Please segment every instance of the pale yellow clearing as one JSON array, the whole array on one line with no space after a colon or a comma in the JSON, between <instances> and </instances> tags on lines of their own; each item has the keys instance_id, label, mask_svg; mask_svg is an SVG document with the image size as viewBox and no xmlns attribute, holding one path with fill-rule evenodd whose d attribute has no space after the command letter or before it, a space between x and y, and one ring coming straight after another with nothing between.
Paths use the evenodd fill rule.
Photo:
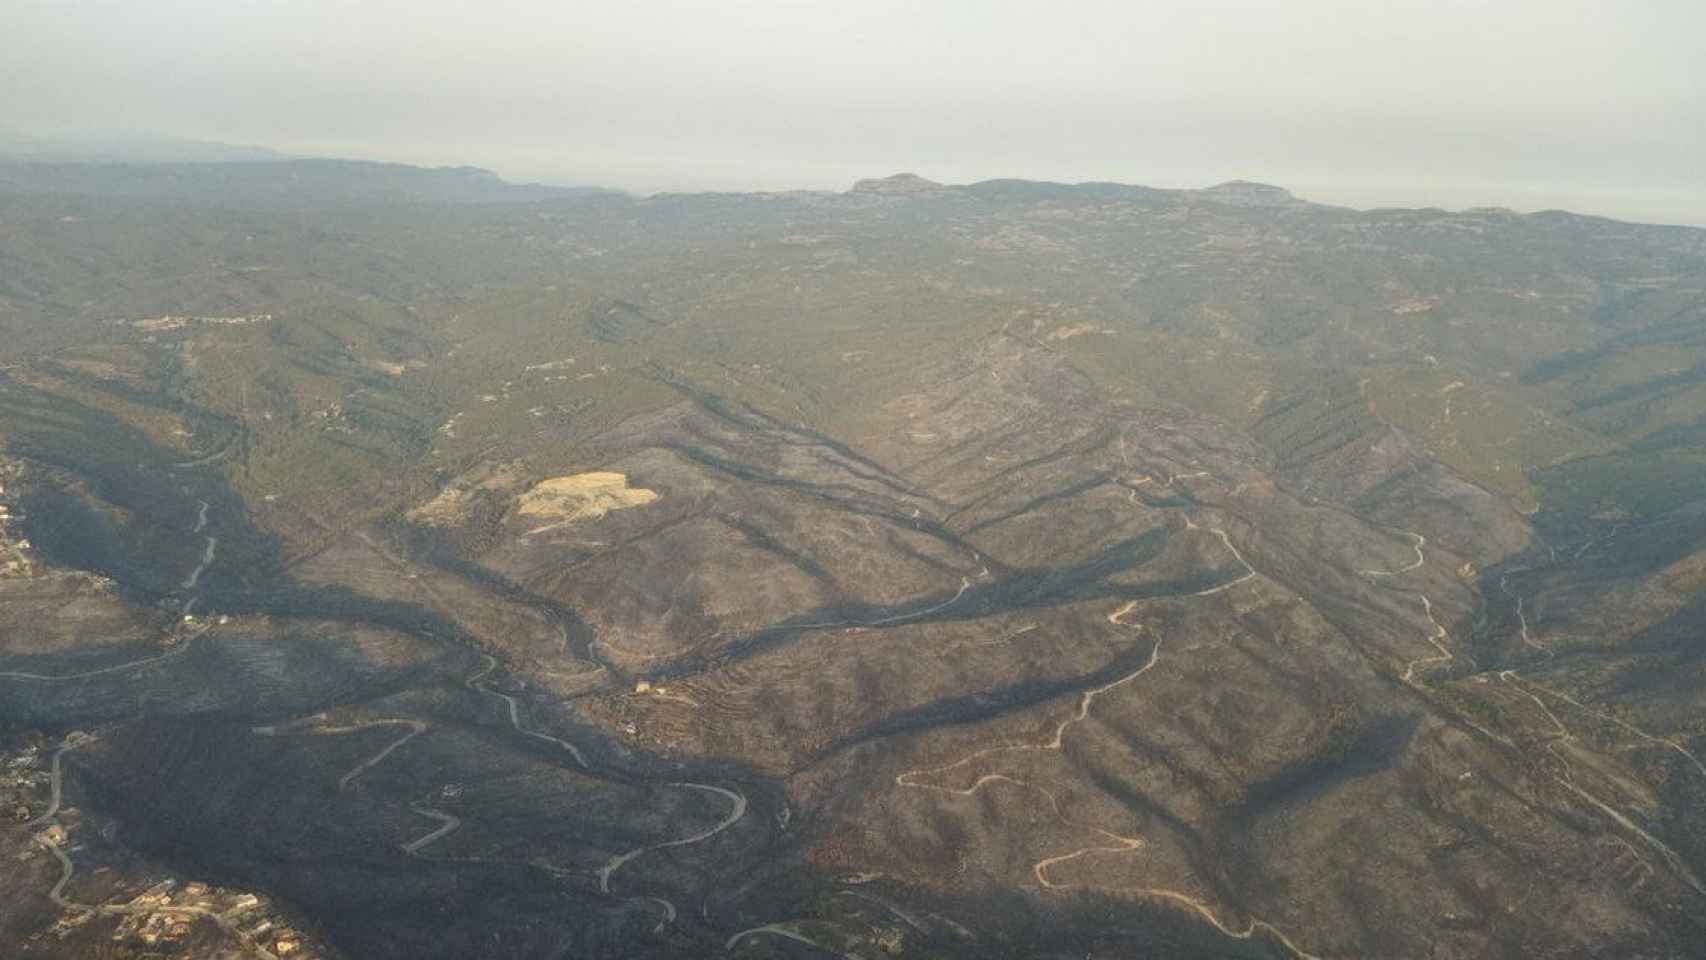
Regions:
<instances>
[{"instance_id":1,"label":"pale yellow clearing","mask_svg":"<svg viewBox=\"0 0 1706 960\"><path fill-rule=\"evenodd\" d=\"M626 475L611 471L597 471L548 479L540 482L519 497L518 515L545 518L556 522L529 532L536 533L574 522L602 517L611 511L646 505L658 499L658 495L650 489L630 487Z\"/></svg>"}]
</instances>

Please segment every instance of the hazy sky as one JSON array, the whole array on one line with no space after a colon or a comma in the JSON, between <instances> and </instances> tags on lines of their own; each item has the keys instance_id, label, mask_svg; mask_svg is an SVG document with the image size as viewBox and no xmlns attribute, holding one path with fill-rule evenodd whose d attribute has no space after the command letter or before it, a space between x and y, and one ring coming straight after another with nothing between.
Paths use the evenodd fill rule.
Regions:
<instances>
[{"instance_id":1,"label":"hazy sky","mask_svg":"<svg viewBox=\"0 0 1706 960\"><path fill-rule=\"evenodd\" d=\"M1264 3L1223 0L915 0L481 0L0 0L6 36L0 66L0 124L33 133L126 131L261 144L295 152L490 166L507 176L648 190L844 187L857 177L907 170L954 183L1001 176L1197 186L1237 177L1281 183L1312 199L1353 204L1556 206L1639 219L1706 224L1706 0L1273 0Z\"/></svg>"}]
</instances>

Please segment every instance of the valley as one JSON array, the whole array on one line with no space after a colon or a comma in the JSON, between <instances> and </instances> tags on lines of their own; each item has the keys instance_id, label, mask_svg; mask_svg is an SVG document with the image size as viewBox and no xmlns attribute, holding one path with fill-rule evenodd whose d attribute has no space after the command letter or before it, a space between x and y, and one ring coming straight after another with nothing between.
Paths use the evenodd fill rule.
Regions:
<instances>
[{"instance_id":1,"label":"valley","mask_svg":"<svg viewBox=\"0 0 1706 960\"><path fill-rule=\"evenodd\" d=\"M0 938L20 956L511 957L1688 957L1706 935L1706 499L1691 467L1701 455L1698 354L1706 350L1706 233L1544 213L1343 210L1240 184L1197 191L999 181L952 187L901 177L840 193L554 196L410 175L416 201L137 195L117 169L114 184L33 190L26 170L0 182L0 263L45 265L1 289L0 454L0 853L17 866L1 883Z\"/></svg>"}]
</instances>

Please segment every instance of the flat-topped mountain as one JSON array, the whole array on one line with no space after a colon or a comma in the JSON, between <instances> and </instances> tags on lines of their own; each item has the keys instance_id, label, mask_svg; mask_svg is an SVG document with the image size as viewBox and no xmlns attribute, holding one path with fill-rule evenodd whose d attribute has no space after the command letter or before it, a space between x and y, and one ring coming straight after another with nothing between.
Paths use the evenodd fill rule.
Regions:
<instances>
[{"instance_id":1,"label":"flat-topped mountain","mask_svg":"<svg viewBox=\"0 0 1706 960\"><path fill-rule=\"evenodd\" d=\"M884 178L858 180L851 189L852 193L860 193L888 195L913 195L937 193L945 189L944 185L912 173L898 173Z\"/></svg>"},{"instance_id":2,"label":"flat-topped mountain","mask_svg":"<svg viewBox=\"0 0 1706 960\"><path fill-rule=\"evenodd\" d=\"M1286 189L1272 185L1240 180L1233 180L1203 189L1199 193L1204 197L1223 203L1253 206L1289 206L1302 203Z\"/></svg>"}]
</instances>

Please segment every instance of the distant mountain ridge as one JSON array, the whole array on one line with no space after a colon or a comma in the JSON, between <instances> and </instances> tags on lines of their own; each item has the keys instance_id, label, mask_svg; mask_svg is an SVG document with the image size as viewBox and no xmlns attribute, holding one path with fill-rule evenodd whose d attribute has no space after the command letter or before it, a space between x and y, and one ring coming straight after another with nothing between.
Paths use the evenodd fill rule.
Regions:
<instances>
[{"instance_id":1,"label":"distant mountain ridge","mask_svg":"<svg viewBox=\"0 0 1706 960\"><path fill-rule=\"evenodd\" d=\"M1059 191L1103 190L1122 195L1143 194L1190 194L1220 204L1251 207L1302 207L1310 204L1280 186L1245 180L1235 180L1200 189L1164 190L1138 185L1118 183L1093 183L1071 184L1004 178L963 185L944 184L910 172L903 172L880 178L859 179L848 191L848 195L921 198L938 197L961 191L968 191L983 195L996 194L1029 195Z\"/></svg>"},{"instance_id":2,"label":"distant mountain ridge","mask_svg":"<svg viewBox=\"0 0 1706 960\"><path fill-rule=\"evenodd\" d=\"M219 162L121 163L0 159L0 193L80 195L197 202L241 208L309 207L364 202L387 202L464 204L529 202L616 193L602 188L509 183L490 170L470 166L429 168L402 164L352 160L297 158Z\"/></svg>"},{"instance_id":3,"label":"distant mountain ridge","mask_svg":"<svg viewBox=\"0 0 1706 960\"><path fill-rule=\"evenodd\" d=\"M350 204L500 204L603 197L642 197L617 188L514 182L489 169L468 165L432 167L371 160L293 156L257 146L162 138L59 139L34 137L0 127L0 195L59 195L184 202L236 209L312 208ZM962 184L939 182L910 171L857 180L844 192L816 189L769 191L666 192L649 195L651 200L709 197L774 200L786 198L815 203L932 202L962 198L1013 201L1053 198L1063 201L1103 200L1165 202L1171 197L1222 206L1272 210L1353 209L1300 198L1284 187L1240 178L1201 188L1167 188L1112 181L1063 182L1000 177ZM1522 212L1502 207L1480 207L1454 211L1458 215L1497 218L1568 218L1629 222L1562 210ZM1394 216L1408 212L1449 213L1439 207L1379 207L1365 212ZM1638 226L1696 232L1698 227L1634 223Z\"/></svg>"},{"instance_id":4,"label":"distant mountain ridge","mask_svg":"<svg viewBox=\"0 0 1706 960\"><path fill-rule=\"evenodd\" d=\"M290 155L264 147L198 140L160 137L116 136L39 137L0 127L0 160L89 163L177 163L194 162L211 163L270 161L290 159Z\"/></svg>"}]
</instances>

